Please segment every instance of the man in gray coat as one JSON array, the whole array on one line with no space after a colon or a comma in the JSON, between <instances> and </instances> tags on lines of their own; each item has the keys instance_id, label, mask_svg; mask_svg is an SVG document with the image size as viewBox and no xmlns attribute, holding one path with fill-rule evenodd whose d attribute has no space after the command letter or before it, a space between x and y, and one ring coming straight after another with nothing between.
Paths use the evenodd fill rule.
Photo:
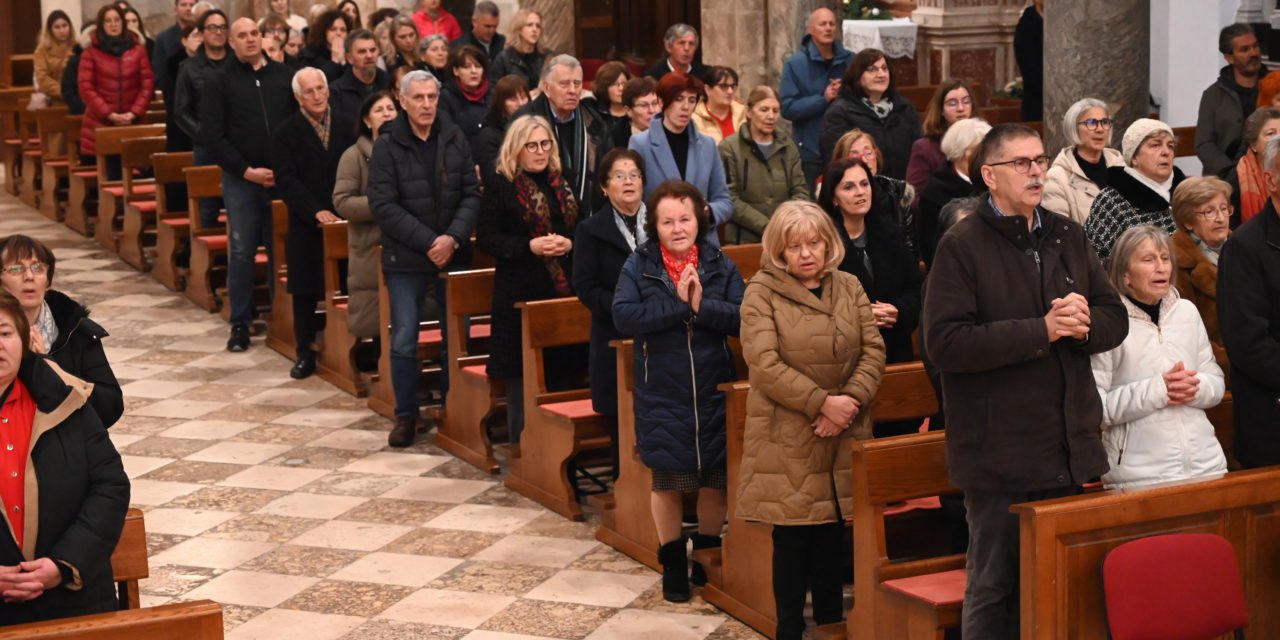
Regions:
<instances>
[{"instance_id":1,"label":"man in gray coat","mask_svg":"<svg viewBox=\"0 0 1280 640\"><path fill-rule=\"evenodd\" d=\"M1228 64L1221 71L1218 80L1204 91L1200 102L1195 139L1195 151L1203 166L1203 175L1226 178L1233 172L1240 155L1243 123L1255 109L1261 72L1261 53L1256 35L1248 24L1235 23L1221 30L1219 40L1219 49Z\"/></svg>"}]
</instances>

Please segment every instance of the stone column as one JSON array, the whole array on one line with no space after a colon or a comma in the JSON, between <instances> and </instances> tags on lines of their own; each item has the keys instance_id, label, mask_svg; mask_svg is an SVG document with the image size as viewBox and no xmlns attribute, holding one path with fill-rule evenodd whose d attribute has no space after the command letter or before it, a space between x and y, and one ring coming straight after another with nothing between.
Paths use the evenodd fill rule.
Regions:
<instances>
[{"instance_id":1,"label":"stone column","mask_svg":"<svg viewBox=\"0 0 1280 640\"><path fill-rule=\"evenodd\" d=\"M701 0L702 20L701 47L704 64L730 66L738 71L740 77L738 95L743 100L751 89L760 84L778 85L784 60L798 49L805 32L809 13L818 7L832 4L823 0Z\"/></svg>"},{"instance_id":2,"label":"stone column","mask_svg":"<svg viewBox=\"0 0 1280 640\"><path fill-rule=\"evenodd\" d=\"M1150 37L1150 0L1074 0L1070 2L1046 2L1044 56L1044 102L1046 151L1051 157L1066 144L1060 129L1063 115L1073 102L1086 97L1098 98L1109 104L1115 124L1113 141L1117 146L1125 129L1135 120L1149 115ZM1098 43L1106 43L1105 52L1098 50Z\"/></svg>"}]
</instances>

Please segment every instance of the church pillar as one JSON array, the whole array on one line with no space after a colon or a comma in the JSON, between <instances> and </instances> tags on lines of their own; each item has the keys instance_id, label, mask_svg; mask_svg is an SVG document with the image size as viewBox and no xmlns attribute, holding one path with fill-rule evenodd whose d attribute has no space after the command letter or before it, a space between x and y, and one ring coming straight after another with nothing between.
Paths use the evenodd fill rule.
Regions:
<instances>
[{"instance_id":1,"label":"church pillar","mask_svg":"<svg viewBox=\"0 0 1280 640\"><path fill-rule=\"evenodd\" d=\"M738 71L740 77L738 95L741 100L757 85L766 84L777 87L780 80L782 67L788 57L798 49L806 30L808 15L815 8L830 4L821 0L702 0L701 7L702 16L701 53L704 64L728 66Z\"/></svg>"},{"instance_id":2,"label":"church pillar","mask_svg":"<svg viewBox=\"0 0 1280 640\"><path fill-rule=\"evenodd\" d=\"M1047 152L1051 157L1066 144L1061 129L1063 115L1073 102L1086 97L1098 98L1110 105L1114 126L1113 144L1118 145L1125 129L1135 120L1149 115L1150 67L1150 0L1076 0L1072 2L1045 2L1044 55L1044 128ZM1098 43L1107 43L1100 50Z\"/></svg>"}]
</instances>

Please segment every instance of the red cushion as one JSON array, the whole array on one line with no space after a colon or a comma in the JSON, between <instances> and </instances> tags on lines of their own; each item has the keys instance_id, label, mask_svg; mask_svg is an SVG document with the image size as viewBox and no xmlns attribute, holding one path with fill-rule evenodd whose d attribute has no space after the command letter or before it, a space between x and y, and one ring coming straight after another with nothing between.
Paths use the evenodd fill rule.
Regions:
<instances>
[{"instance_id":1,"label":"red cushion","mask_svg":"<svg viewBox=\"0 0 1280 640\"><path fill-rule=\"evenodd\" d=\"M966 572L963 568L946 572L927 574L882 582L882 586L936 606L950 606L962 603L966 584Z\"/></svg>"},{"instance_id":2,"label":"red cushion","mask_svg":"<svg viewBox=\"0 0 1280 640\"><path fill-rule=\"evenodd\" d=\"M38 149L27 149L29 150L24 150L23 155L29 157L39 157L43 155L42 150Z\"/></svg>"},{"instance_id":3,"label":"red cushion","mask_svg":"<svg viewBox=\"0 0 1280 640\"><path fill-rule=\"evenodd\" d=\"M263 265L268 264L269 258L267 254L263 252L260 252L255 255L255 264Z\"/></svg>"},{"instance_id":4,"label":"red cushion","mask_svg":"<svg viewBox=\"0 0 1280 640\"><path fill-rule=\"evenodd\" d=\"M924 498L913 499L886 507L884 511L884 516L890 516L920 509L941 509L940 499L936 496Z\"/></svg>"},{"instance_id":5,"label":"red cushion","mask_svg":"<svg viewBox=\"0 0 1280 640\"><path fill-rule=\"evenodd\" d=\"M157 202L154 200L140 200L129 203L138 210L144 212L154 212L157 207Z\"/></svg>"},{"instance_id":6,"label":"red cushion","mask_svg":"<svg viewBox=\"0 0 1280 640\"><path fill-rule=\"evenodd\" d=\"M168 218L160 220L160 223L176 227L190 227L190 218L186 217L181 218Z\"/></svg>"},{"instance_id":7,"label":"red cushion","mask_svg":"<svg viewBox=\"0 0 1280 640\"><path fill-rule=\"evenodd\" d=\"M343 302L339 303L335 303L334 308L335 306L335 309L347 310L349 306L347 302Z\"/></svg>"},{"instance_id":8,"label":"red cushion","mask_svg":"<svg viewBox=\"0 0 1280 640\"><path fill-rule=\"evenodd\" d=\"M464 367L460 370L464 373L483 378L487 376L486 370L487 366L482 364L480 365L475 365Z\"/></svg>"},{"instance_id":9,"label":"red cushion","mask_svg":"<svg viewBox=\"0 0 1280 640\"><path fill-rule=\"evenodd\" d=\"M69 160L63 159L53 159L51 160L45 160L44 162L45 166L56 167L60 167L69 166Z\"/></svg>"},{"instance_id":10,"label":"red cushion","mask_svg":"<svg viewBox=\"0 0 1280 640\"><path fill-rule=\"evenodd\" d=\"M228 236L224 235L213 235L209 236L197 236L195 240L207 246L210 251L225 251L228 246Z\"/></svg>"},{"instance_id":11,"label":"red cushion","mask_svg":"<svg viewBox=\"0 0 1280 640\"><path fill-rule=\"evenodd\" d=\"M581 400L553 403L540 405L540 408L550 413L565 417L572 420L586 418L599 415L592 407L592 401L589 397Z\"/></svg>"},{"instance_id":12,"label":"red cushion","mask_svg":"<svg viewBox=\"0 0 1280 640\"><path fill-rule=\"evenodd\" d=\"M102 187L101 191L108 194L112 195L116 197L123 197L124 193L124 189L123 185L116 185L114 186L106 186Z\"/></svg>"},{"instance_id":13,"label":"red cushion","mask_svg":"<svg viewBox=\"0 0 1280 640\"><path fill-rule=\"evenodd\" d=\"M79 170L74 172L75 176L83 178L96 178L97 174L96 169L89 168L91 169Z\"/></svg>"},{"instance_id":14,"label":"red cushion","mask_svg":"<svg viewBox=\"0 0 1280 640\"><path fill-rule=\"evenodd\" d=\"M153 182L146 183L133 183L132 193L135 195L143 195L154 194L156 191L156 184Z\"/></svg>"},{"instance_id":15,"label":"red cushion","mask_svg":"<svg viewBox=\"0 0 1280 640\"><path fill-rule=\"evenodd\" d=\"M432 329L419 332L419 345L436 345L441 343L442 339L442 333L440 329ZM491 334L491 327L487 324L472 324L469 331L471 339L488 338Z\"/></svg>"}]
</instances>

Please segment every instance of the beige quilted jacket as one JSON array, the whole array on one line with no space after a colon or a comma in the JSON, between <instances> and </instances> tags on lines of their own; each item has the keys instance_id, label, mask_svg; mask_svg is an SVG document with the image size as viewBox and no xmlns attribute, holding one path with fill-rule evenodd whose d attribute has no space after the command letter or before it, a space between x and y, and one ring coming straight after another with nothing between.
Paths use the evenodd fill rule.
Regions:
<instances>
[{"instance_id":1,"label":"beige quilted jacket","mask_svg":"<svg viewBox=\"0 0 1280 640\"><path fill-rule=\"evenodd\" d=\"M852 395L865 409L876 395L885 366L885 349L866 295L856 276L837 271L823 278L821 301L813 296L799 281L766 261L766 265L749 281L741 308L741 337L751 385L747 403L744 451L741 467L736 517L774 524L793 525L835 522L840 515L851 515L851 454L845 438L869 439L872 432L868 413L863 411L840 437L816 438L812 427L828 394Z\"/></svg>"}]
</instances>

